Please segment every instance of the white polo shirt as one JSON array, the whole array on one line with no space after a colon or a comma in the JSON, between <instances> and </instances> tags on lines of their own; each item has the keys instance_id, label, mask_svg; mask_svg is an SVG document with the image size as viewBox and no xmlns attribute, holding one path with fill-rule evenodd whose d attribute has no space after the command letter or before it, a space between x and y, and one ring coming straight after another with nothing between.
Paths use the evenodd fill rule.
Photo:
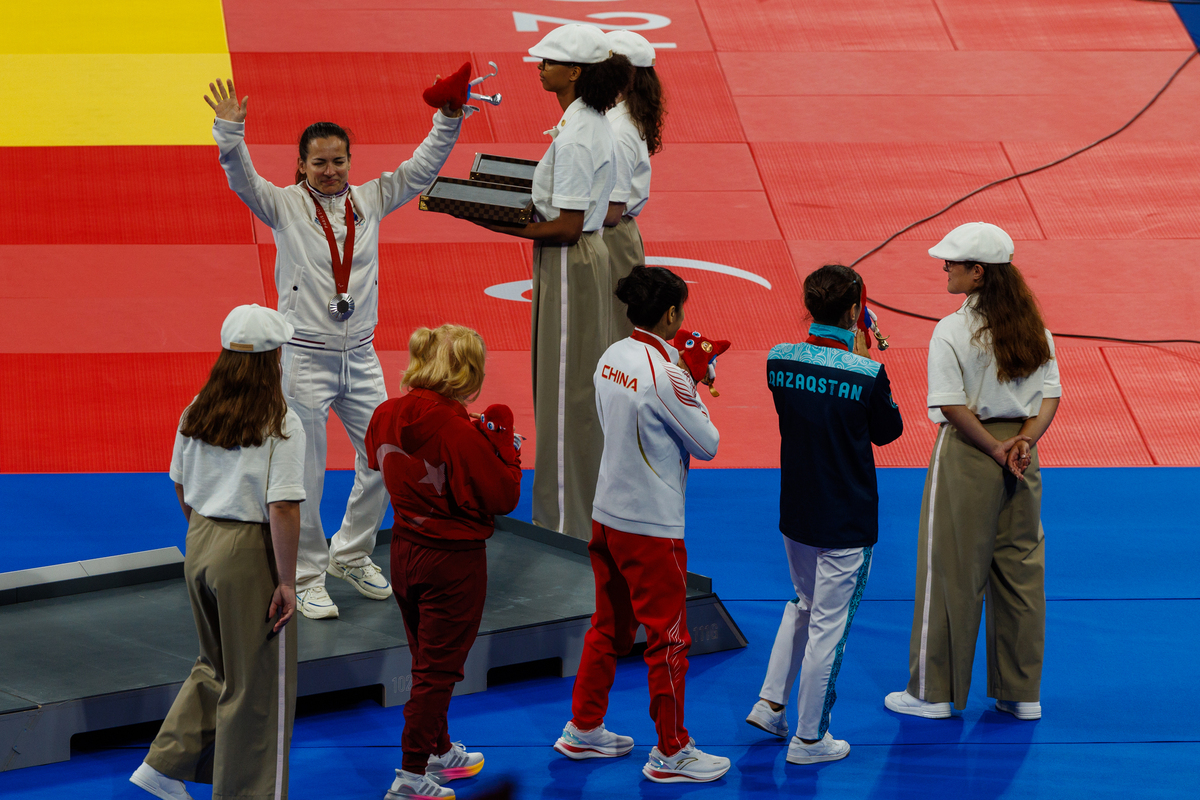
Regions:
<instances>
[{"instance_id":1,"label":"white polo shirt","mask_svg":"<svg viewBox=\"0 0 1200 800\"><path fill-rule=\"evenodd\" d=\"M982 323L982 318L974 311L974 296L969 294L959 310L939 321L934 330L928 354L928 416L934 423L948 422L938 407L963 404L982 420L1002 418L1028 418L1038 415L1043 398L1059 398L1062 394L1058 364L1054 357L1027 377L1003 383L999 381L991 351L972 342L972 337ZM1046 335L1052 356L1055 351L1052 335L1048 329Z\"/></svg>"},{"instance_id":2,"label":"white polo shirt","mask_svg":"<svg viewBox=\"0 0 1200 800\"><path fill-rule=\"evenodd\" d=\"M546 221L557 219L560 210L585 211L584 233L601 230L615 181L614 142L612 128L606 117L577 98L568 106L555 129L554 139L535 170L532 188L532 198L538 214Z\"/></svg>"},{"instance_id":3,"label":"white polo shirt","mask_svg":"<svg viewBox=\"0 0 1200 800\"><path fill-rule=\"evenodd\" d=\"M637 217L648 199L651 179L651 164L647 145L629 113L626 102L622 101L608 111L606 115L612 127L615 139L616 182L609 202L626 204L625 216Z\"/></svg>"},{"instance_id":4,"label":"white polo shirt","mask_svg":"<svg viewBox=\"0 0 1200 800\"><path fill-rule=\"evenodd\" d=\"M268 437L260 447L241 447L227 450L184 436L177 431L169 474L171 479L184 486L184 501L193 509L208 518L231 519L254 523L269 521L267 503L305 500L304 477L305 435L299 416L289 407L281 430L288 438Z\"/></svg>"}]
</instances>

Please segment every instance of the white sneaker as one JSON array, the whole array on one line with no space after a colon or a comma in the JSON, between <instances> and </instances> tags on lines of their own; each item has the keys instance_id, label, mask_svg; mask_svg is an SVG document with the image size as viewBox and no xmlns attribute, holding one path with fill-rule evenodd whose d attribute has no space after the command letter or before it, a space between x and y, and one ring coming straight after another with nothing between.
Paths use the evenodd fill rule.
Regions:
<instances>
[{"instance_id":1,"label":"white sneaker","mask_svg":"<svg viewBox=\"0 0 1200 800\"><path fill-rule=\"evenodd\" d=\"M729 758L709 755L699 750L691 738L688 745L669 757L663 756L657 747L652 748L648 761L641 771L649 780L660 783L695 782L709 782L721 778L730 768Z\"/></svg>"},{"instance_id":2,"label":"white sneaker","mask_svg":"<svg viewBox=\"0 0 1200 800\"><path fill-rule=\"evenodd\" d=\"M301 613L307 618L316 619L337 618L339 615L338 608L332 600L324 586L315 586L297 593L298 606Z\"/></svg>"},{"instance_id":3,"label":"white sneaker","mask_svg":"<svg viewBox=\"0 0 1200 800\"><path fill-rule=\"evenodd\" d=\"M193 800L182 782L171 778L161 773L149 765L143 762L129 778L130 782L162 800Z\"/></svg>"},{"instance_id":4,"label":"white sneaker","mask_svg":"<svg viewBox=\"0 0 1200 800\"><path fill-rule=\"evenodd\" d=\"M427 775L420 775L397 769L395 779L390 789L385 795L385 800L432 800L436 798L440 800L455 800L455 792L451 789L440 786Z\"/></svg>"},{"instance_id":5,"label":"white sneaker","mask_svg":"<svg viewBox=\"0 0 1200 800\"><path fill-rule=\"evenodd\" d=\"M634 746L634 741L631 737L623 736L607 731L603 723L596 728L588 731L580 731L571 721L564 727L562 735L553 746L555 750L569 758L576 760L607 757L620 757L628 754Z\"/></svg>"},{"instance_id":6,"label":"white sneaker","mask_svg":"<svg viewBox=\"0 0 1200 800\"><path fill-rule=\"evenodd\" d=\"M1023 720L1036 720L1041 718L1041 709L1040 702L1030 702L1010 701L996 700L996 710L1011 714L1017 718Z\"/></svg>"},{"instance_id":7,"label":"white sneaker","mask_svg":"<svg viewBox=\"0 0 1200 800\"><path fill-rule=\"evenodd\" d=\"M850 751L850 747L847 741L833 739L828 730L822 739L812 744L808 744L798 737L793 737L789 744L788 753L786 759L788 763L797 764L808 764L838 760L846 757Z\"/></svg>"},{"instance_id":8,"label":"white sneaker","mask_svg":"<svg viewBox=\"0 0 1200 800\"><path fill-rule=\"evenodd\" d=\"M761 699L756 702L747 718L746 722L766 732L782 738L787 736L789 729L786 714L786 708L781 709L777 712L772 709L766 700Z\"/></svg>"},{"instance_id":9,"label":"white sneaker","mask_svg":"<svg viewBox=\"0 0 1200 800\"><path fill-rule=\"evenodd\" d=\"M392 597L392 590L388 580L384 578L378 566L372 562L360 567L350 567L331 558L327 573L333 576L345 580L352 585L363 595L371 599L382 600Z\"/></svg>"},{"instance_id":10,"label":"white sneaker","mask_svg":"<svg viewBox=\"0 0 1200 800\"><path fill-rule=\"evenodd\" d=\"M951 717L951 704L947 702L937 703L928 702L914 697L905 691L889 693L885 698L885 707L893 712L933 719L942 719Z\"/></svg>"},{"instance_id":11,"label":"white sneaker","mask_svg":"<svg viewBox=\"0 0 1200 800\"><path fill-rule=\"evenodd\" d=\"M426 768L426 776L436 783L442 785L452 780L471 777L479 773L484 766L484 757L482 753L467 753L461 742L454 742L448 752L439 756L430 756Z\"/></svg>"}]
</instances>

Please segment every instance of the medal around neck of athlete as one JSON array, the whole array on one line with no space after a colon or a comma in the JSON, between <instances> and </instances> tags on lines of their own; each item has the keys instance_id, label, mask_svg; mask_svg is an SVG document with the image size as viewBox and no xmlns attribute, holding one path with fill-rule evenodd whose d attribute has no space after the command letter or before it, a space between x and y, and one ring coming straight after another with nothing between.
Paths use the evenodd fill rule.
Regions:
<instances>
[{"instance_id":1,"label":"medal around neck of athlete","mask_svg":"<svg viewBox=\"0 0 1200 800\"><path fill-rule=\"evenodd\" d=\"M310 193L313 197L317 218L329 244L334 279L337 292L329 301L328 312L332 320L339 322L349 319L355 311L355 300L347 291L352 263L355 228L355 217L348 190L345 202L345 219L347 231L342 255L339 256L336 239L327 215L324 210L317 195L310 188Z\"/></svg>"}]
</instances>

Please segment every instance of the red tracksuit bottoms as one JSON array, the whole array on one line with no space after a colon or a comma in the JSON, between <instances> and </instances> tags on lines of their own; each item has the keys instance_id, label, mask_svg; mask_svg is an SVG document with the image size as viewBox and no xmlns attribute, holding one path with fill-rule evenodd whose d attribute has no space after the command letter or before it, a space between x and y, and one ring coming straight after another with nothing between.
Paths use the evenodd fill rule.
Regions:
<instances>
[{"instance_id":1,"label":"red tracksuit bottoms","mask_svg":"<svg viewBox=\"0 0 1200 800\"><path fill-rule=\"evenodd\" d=\"M486 549L443 550L427 547L394 535L391 550L391 573L393 592L401 611L412 658L412 691L404 709L405 725L402 734L402 769L424 775L429 755L446 753L451 747L447 726L447 712L454 685L463 679L463 666L479 629L486 594L487 578Z\"/></svg>"},{"instance_id":2,"label":"red tracksuit bottoms","mask_svg":"<svg viewBox=\"0 0 1200 800\"><path fill-rule=\"evenodd\" d=\"M683 540L652 537L619 531L593 521L589 553L596 586L596 610L585 638L583 654L573 690L573 723L579 730L591 730L603 723L608 705L608 698L615 676L616 658L631 651L639 622L647 633L646 659L651 700L649 710L658 731L658 749L664 756L671 756L689 743L689 735L684 725L685 678L691 641L686 619L686 550Z\"/></svg>"}]
</instances>

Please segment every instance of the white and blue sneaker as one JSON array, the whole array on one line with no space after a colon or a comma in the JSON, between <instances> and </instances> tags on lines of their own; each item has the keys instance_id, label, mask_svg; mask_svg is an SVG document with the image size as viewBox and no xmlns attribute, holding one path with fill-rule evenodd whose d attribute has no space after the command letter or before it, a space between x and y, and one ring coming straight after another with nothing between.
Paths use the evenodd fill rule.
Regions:
<instances>
[{"instance_id":1,"label":"white and blue sneaker","mask_svg":"<svg viewBox=\"0 0 1200 800\"><path fill-rule=\"evenodd\" d=\"M381 570L371 561L360 567L351 567L331 558L330 564L327 570L328 574L346 581L352 585L359 593L371 599L383 600L392 596L391 586L387 579L383 577Z\"/></svg>"},{"instance_id":2,"label":"white and blue sneaker","mask_svg":"<svg viewBox=\"0 0 1200 800\"><path fill-rule=\"evenodd\" d=\"M652 748L647 762L642 771L645 777L652 781L660 783L708 782L721 778L730 768L730 760L724 757L714 756L704 753L696 747L694 739L690 739L688 745L669 757L663 756L657 747Z\"/></svg>"},{"instance_id":3,"label":"white and blue sneaker","mask_svg":"<svg viewBox=\"0 0 1200 800\"><path fill-rule=\"evenodd\" d=\"M782 738L788 735L789 728L786 715L786 707L774 712L766 700L758 699L747 718L746 722L768 733Z\"/></svg>"},{"instance_id":4,"label":"white and blue sneaker","mask_svg":"<svg viewBox=\"0 0 1200 800\"><path fill-rule=\"evenodd\" d=\"M297 604L300 611L307 618L317 620L321 619L336 618L340 615L338 608L332 600L324 586L314 586L297 593Z\"/></svg>"},{"instance_id":5,"label":"white and blue sneaker","mask_svg":"<svg viewBox=\"0 0 1200 800\"><path fill-rule=\"evenodd\" d=\"M159 772L144 761L129 778L130 782L161 800L193 800L182 782L171 778Z\"/></svg>"},{"instance_id":6,"label":"white and blue sneaker","mask_svg":"<svg viewBox=\"0 0 1200 800\"><path fill-rule=\"evenodd\" d=\"M449 781L474 776L480 772L484 764L484 757L482 753L468 753L461 742L454 742L448 752L439 756L429 756L426 768L426 776L439 785L443 785Z\"/></svg>"},{"instance_id":7,"label":"white and blue sneaker","mask_svg":"<svg viewBox=\"0 0 1200 800\"><path fill-rule=\"evenodd\" d=\"M571 721L564 727L562 735L553 746L555 750L569 758L576 760L595 758L618 757L626 755L634 748L634 741L631 737L623 736L607 731L603 723L596 728L588 731L580 731Z\"/></svg>"}]
</instances>

